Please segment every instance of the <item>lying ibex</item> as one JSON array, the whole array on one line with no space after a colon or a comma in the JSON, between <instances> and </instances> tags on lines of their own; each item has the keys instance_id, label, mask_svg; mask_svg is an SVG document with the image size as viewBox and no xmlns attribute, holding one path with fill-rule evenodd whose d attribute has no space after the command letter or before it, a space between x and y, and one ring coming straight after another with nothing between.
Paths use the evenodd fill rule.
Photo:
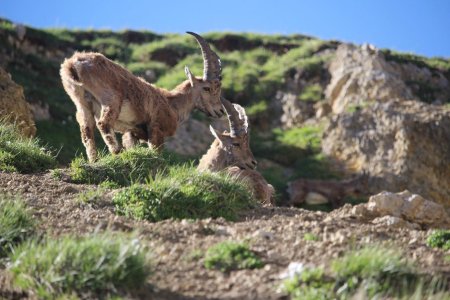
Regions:
<instances>
[{"instance_id":1,"label":"lying ibex","mask_svg":"<svg viewBox=\"0 0 450 300\"><path fill-rule=\"evenodd\" d=\"M191 32L187 32L195 37L202 51L204 62L203 78L195 78L186 65L185 72L188 79L170 91L155 86L136 76L121 66L108 59L100 53L76 53L62 64L60 72L64 88L76 106L77 111L76 117L80 127L82 141L86 149L89 160L94 161L97 155L94 138L94 128L96 124L110 152L115 154L121 151L121 147L117 141L114 131L124 134L122 139L125 149L133 146L138 139L144 139L152 146L159 148L163 143L165 138L174 134L178 125L189 117L190 112L194 109L199 109L211 117L221 117L224 113L220 98L221 90L221 63L219 57L210 48L206 41L200 36Z\"/></svg>"},{"instance_id":2,"label":"lying ibex","mask_svg":"<svg viewBox=\"0 0 450 300\"><path fill-rule=\"evenodd\" d=\"M274 189L272 185L268 184L262 175L254 169L257 163L250 149L248 131L248 120L244 109L239 104L232 104L228 101L224 99L222 101L228 117L230 128L230 132L218 133L210 126L211 132L215 138L209 150L201 159L197 168L198 170L203 171L207 170L212 171L218 171L225 170L231 175L242 179L248 182L252 189L254 197L260 202L265 205L274 205Z\"/></svg>"},{"instance_id":3,"label":"lying ibex","mask_svg":"<svg viewBox=\"0 0 450 300\"><path fill-rule=\"evenodd\" d=\"M335 208L344 204L343 201L346 196L358 196L368 192L368 174L364 172L363 174L353 179L340 181L330 180L319 180L299 179L288 183L289 204L295 206L306 203L316 205L329 203Z\"/></svg>"}]
</instances>

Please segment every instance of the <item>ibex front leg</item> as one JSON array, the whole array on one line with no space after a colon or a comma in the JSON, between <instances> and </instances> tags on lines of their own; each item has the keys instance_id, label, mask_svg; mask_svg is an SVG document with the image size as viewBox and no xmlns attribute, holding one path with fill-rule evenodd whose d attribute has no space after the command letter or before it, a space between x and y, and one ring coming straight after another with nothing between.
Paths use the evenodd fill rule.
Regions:
<instances>
[{"instance_id":1,"label":"ibex front leg","mask_svg":"<svg viewBox=\"0 0 450 300\"><path fill-rule=\"evenodd\" d=\"M119 115L118 109L114 109L111 105L106 106L102 105L101 110L101 115L97 123L97 127L101 133L102 137L110 152L114 154L118 154L120 152L121 148L117 140L114 132L112 128ZM116 108L120 107L118 104Z\"/></svg>"}]
</instances>

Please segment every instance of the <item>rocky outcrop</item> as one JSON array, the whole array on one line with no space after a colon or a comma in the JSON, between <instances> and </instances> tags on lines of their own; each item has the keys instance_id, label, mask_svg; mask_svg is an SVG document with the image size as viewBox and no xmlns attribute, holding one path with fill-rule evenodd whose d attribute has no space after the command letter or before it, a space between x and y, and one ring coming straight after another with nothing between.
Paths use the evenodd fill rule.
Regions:
<instances>
[{"instance_id":1,"label":"rocky outcrop","mask_svg":"<svg viewBox=\"0 0 450 300\"><path fill-rule=\"evenodd\" d=\"M22 134L28 137L34 136L36 132L36 128L31 114L29 105L25 100L22 86L16 84L11 78L10 74L9 74L0 67L0 117L1 119L15 124Z\"/></svg>"},{"instance_id":2,"label":"rocky outcrop","mask_svg":"<svg viewBox=\"0 0 450 300\"><path fill-rule=\"evenodd\" d=\"M382 53L377 49L370 45L357 46L349 44L343 44L338 47L333 60L330 64L329 69L332 78L326 90L326 96L329 100L333 113L339 114L354 106L363 106L368 102L374 101L383 102L390 101L394 99L417 99L409 88L402 79L400 73L386 61Z\"/></svg>"},{"instance_id":3,"label":"rocky outcrop","mask_svg":"<svg viewBox=\"0 0 450 300\"><path fill-rule=\"evenodd\" d=\"M276 96L276 100L281 104L282 114L280 119L282 127L286 129L294 127L299 126L307 120L315 115L314 102L308 101L303 101L299 100L297 95L289 93L278 92Z\"/></svg>"},{"instance_id":4,"label":"rocky outcrop","mask_svg":"<svg viewBox=\"0 0 450 300\"><path fill-rule=\"evenodd\" d=\"M198 157L206 153L212 143L214 138L209 129L207 122L203 122L190 118L179 127L173 137L167 139L165 146L171 151L184 156L193 157ZM226 119L220 120L211 120L212 126L220 132L226 129L228 125Z\"/></svg>"},{"instance_id":5,"label":"rocky outcrop","mask_svg":"<svg viewBox=\"0 0 450 300\"><path fill-rule=\"evenodd\" d=\"M442 106L430 105L415 101L393 101L384 103L377 103L353 113L346 113L334 116L324 132L322 147L324 153L344 163L347 168L355 171L368 170L371 176L369 186L372 193L387 190L395 192L407 189L444 205L450 208L450 109Z\"/></svg>"},{"instance_id":6,"label":"rocky outcrop","mask_svg":"<svg viewBox=\"0 0 450 300\"><path fill-rule=\"evenodd\" d=\"M361 217L373 219L372 223L396 227L418 228L417 224L424 227L434 227L439 228L444 227L446 228L450 226L450 217L442 205L425 199L421 196L405 190L405 191L398 193L384 192L371 196L368 203L358 205L352 208L352 214Z\"/></svg>"}]
</instances>

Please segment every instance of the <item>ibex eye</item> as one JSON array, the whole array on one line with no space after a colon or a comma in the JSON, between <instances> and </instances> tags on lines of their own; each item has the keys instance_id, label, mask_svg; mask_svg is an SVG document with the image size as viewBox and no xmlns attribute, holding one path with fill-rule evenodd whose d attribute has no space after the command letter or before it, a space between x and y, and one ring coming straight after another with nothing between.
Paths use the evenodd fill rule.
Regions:
<instances>
[{"instance_id":1,"label":"ibex eye","mask_svg":"<svg viewBox=\"0 0 450 300\"><path fill-rule=\"evenodd\" d=\"M238 147L241 145L238 143L232 143L233 146Z\"/></svg>"},{"instance_id":2,"label":"ibex eye","mask_svg":"<svg viewBox=\"0 0 450 300\"><path fill-rule=\"evenodd\" d=\"M208 87L203 87L203 90L207 92L210 92L210 88Z\"/></svg>"}]
</instances>

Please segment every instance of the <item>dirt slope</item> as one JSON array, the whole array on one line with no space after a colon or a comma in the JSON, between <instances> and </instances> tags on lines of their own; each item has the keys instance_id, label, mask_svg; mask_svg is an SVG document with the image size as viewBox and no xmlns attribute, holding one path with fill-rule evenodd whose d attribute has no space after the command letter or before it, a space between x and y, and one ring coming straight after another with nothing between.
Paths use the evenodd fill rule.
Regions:
<instances>
[{"instance_id":1,"label":"dirt slope","mask_svg":"<svg viewBox=\"0 0 450 300\"><path fill-rule=\"evenodd\" d=\"M405 252L408 257L419 265L421 270L426 273L443 272L450 276L450 265L444 261L444 255L442 251L430 249L425 245L426 231L399 229L381 227L353 218L346 217L349 207L344 207L331 213L315 212L291 208L258 209L247 213L237 222L218 220L179 221L169 220L157 223L139 222L114 215L114 208L107 199L111 196L106 194L104 202L93 205L79 204L76 200L77 193L96 186L70 184L54 179L48 174L28 175L0 173L0 191L23 196L39 221L39 230L53 236L69 233L81 235L108 228L117 231L138 231L140 237L151 246L153 261L153 273L145 290L137 297L145 299L281 299L287 296L276 290L281 282L279 277L291 261L296 261L314 265L326 265L330 260L341 255L346 251L367 243L389 243ZM213 244L225 240L248 241L252 249L260 255L266 264L262 269L236 271L229 274L205 269L200 254ZM0 296L12 299L34 298L25 291L14 291L4 273L0 272ZM318 237L318 241L304 241L304 233L313 233Z\"/></svg>"}]
</instances>

